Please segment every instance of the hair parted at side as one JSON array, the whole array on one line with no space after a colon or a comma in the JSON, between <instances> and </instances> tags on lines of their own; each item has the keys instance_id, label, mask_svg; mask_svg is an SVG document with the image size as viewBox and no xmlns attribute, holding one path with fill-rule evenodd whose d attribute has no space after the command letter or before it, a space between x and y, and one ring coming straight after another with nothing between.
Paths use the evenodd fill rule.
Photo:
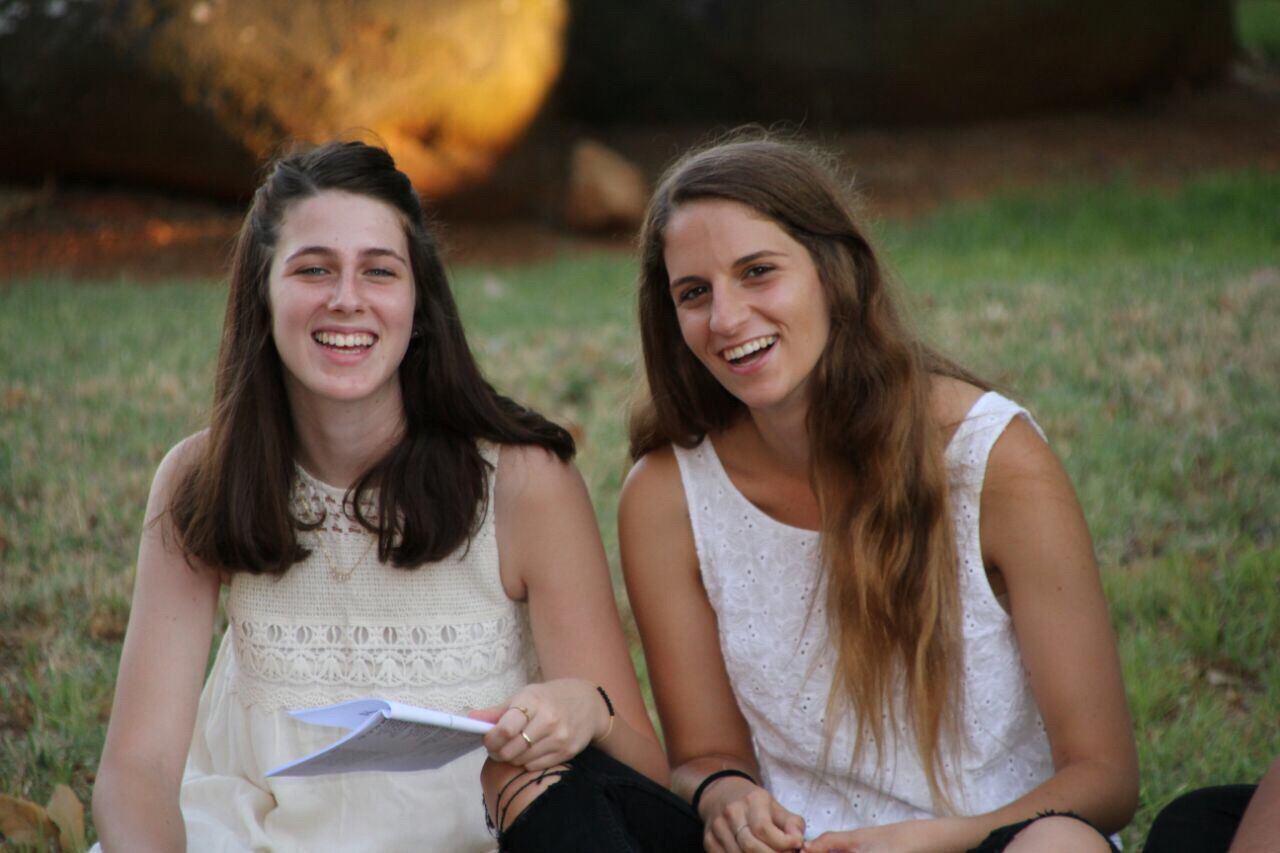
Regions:
<instances>
[{"instance_id":1,"label":"hair parted at side","mask_svg":"<svg viewBox=\"0 0 1280 853\"><path fill-rule=\"evenodd\" d=\"M810 252L830 311L829 341L815 368L807 424L812 446L811 477L821 513L820 548L826 576L829 631L839 659L826 715L830 726L852 708L859 722L856 755L871 738L880 759L885 741L885 709L890 725L903 714L908 718L934 797L947 808L943 753L958 744L961 644L956 548L949 514L943 431L930 412L931 376L954 376L987 388L982 381L921 343L906 326L872 247L857 223L850 191L830 153L752 128L679 159L664 175L651 200L640 236L639 319L649 396L632 411L629 448L634 459L670 443L688 448L743 416L746 407L719 384L682 341L664 259L665 229L675 208L701 199L739 202L774 222ZM895 698L898 684L905 689L901 705Z\"/></svg>"},{"instance_id":2,"label":"hair parted at side","mask_svg":"<svg viewBox=\"0 0 1280 853\"><path fill-rule=\"evenodd\" d=\"M275 162L256 191L235 243L215 384L212 414L205 448L178 485L169 509L186 554L226 572L281 573L306 556L297 532L317 526L316 520L296 518L289 507L295 476L296 435L284 387L282 363L273 343L267 278L282 221L294 203L331 189L361 195L388 204L402 216L415 288L414 335L399 370L406 428L398 443L352 486L347 499L361 524L378 535L378 558L408 569L444 557L468 540L488 503L488 469L475 440L540 445L566 461L574 455L574 442L566 430L497 393L484 379L469 349L438 249L413 185L385 150L359 142L336 142L287 153ZM377 518L362 515L362 496L376 491Z\"/></svg>"}]
</instances>

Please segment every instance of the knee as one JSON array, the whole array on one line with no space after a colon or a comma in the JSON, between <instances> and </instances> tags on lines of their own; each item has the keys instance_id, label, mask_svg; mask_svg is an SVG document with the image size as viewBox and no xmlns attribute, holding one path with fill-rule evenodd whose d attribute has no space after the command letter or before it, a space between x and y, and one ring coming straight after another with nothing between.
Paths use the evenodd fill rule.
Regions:
<instances>
[{"instance_id":1,"label":"knee","mask_svg":"<svg viewBox=\"0 0 1280 853\"><path fill-rule=\"evenodd\" d=\"M1045 817L1034 821L1016 835L1006 848L1007 853L1093 853L1110 853L1110 846L1104 837L1088 823L1072 817L1058 815Z\"/></svg>"},{"instance_id":2,"label":"knee","mask_svg":"<svg viewBox=\"0 0 1280 853\"><path fill-rule=\"evenodd\" d=\"M487 819L497 832L501 833L540 796L570 770L569 765L558 765L545 770L530 771L518 766L486 759L481 771L481 782Z\"/></svg>"}]
</instances>

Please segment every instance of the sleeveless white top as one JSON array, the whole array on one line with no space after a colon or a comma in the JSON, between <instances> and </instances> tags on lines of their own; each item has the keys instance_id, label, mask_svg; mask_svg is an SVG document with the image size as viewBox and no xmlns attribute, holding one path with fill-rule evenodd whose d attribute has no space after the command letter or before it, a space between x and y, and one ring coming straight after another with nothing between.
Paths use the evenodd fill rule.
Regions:
<instances>
[{"instance_id":1,"label":"sleeveless white top","mask_svg":"<svg viewBox=\"0 0 1280 853\"><path fill-rule=\"evenodd\" d=\"M824 720L836 653L829 641L818 533L777 522L746 499L731 482L708 439L695 448L675 449L690 515L703 583L717 617L721 649L737 700L751 730L764 784L782 805L806 819L806 836L937 816L945 812L932 798L923 767L901 714L897 733L886 729L882 768L877 770L874 745L869 743L860 762L850 766L857 727L851 718L837 726L824 763ZM992 446L1015 416L1031 417L1013 402L991 391L977 400L946 448L958 560L964 652L963 746L958 754L959 767L946 763L955 813L978 814L1004 806L1049 778L1054 772L1048 740L1021 659L1010 618L994 597L985 574L979 537L979 505L986 465Z\"/></svg>"},{"instance_id":2,"label":"sleeveless white top","mask_svg":"<svg viewBox=\"0 0 1280 853\"><path fill-rule=\"evenodd\" d=\"M286 710L373 696L459 713L502 702L537 674L525 605L509 600L500 582L492 503L474 537L443 561L408 571L377 562L375 539L342 511L343 493L299 469L293 504L300 519L326 517L321 529L300 538L311 554L280 577L235 573L225 604L229 623L202 696L180 797L191 851L491 851L496 847L485 826L479 775L485 754L481 748L439 770L401 773L353 773L306 778L264 778L264 772L337 740L345 730L301 724L286 715ZM496 467L498 448L481 446L485 459Z\"/></svg>"}]
</instances>

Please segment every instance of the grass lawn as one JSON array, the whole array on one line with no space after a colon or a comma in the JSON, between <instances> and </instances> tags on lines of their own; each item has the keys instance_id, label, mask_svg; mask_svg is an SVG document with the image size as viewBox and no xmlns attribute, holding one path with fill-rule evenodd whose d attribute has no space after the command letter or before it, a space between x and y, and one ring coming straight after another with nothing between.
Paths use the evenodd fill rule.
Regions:
<instances>
[{"instance_id":1,"label":"grass lawn","mask_svg":"<svg viewBox=\"0 0 1280 853\"><path fill-rule=\"evenodd\" d=\"M1237 37L1247 56L1273 66L1280 64L1280 0L1237 0L1235 22Z\"/></svg>"},{"instance_id":2,"label":"grass lawn","mask_svg":"<svg viewBox=\"0 0 1280 853\"><path fill-rule=\"evenodd\" d=\"M881 224L875 229L921 326L940 346L997 382L1035 412L1074 479L1092 527L1120 642L1142 765L1142 799L1138 817L1123 838L1135 850L1157 809L1187 788L1228 781L1256 781L1280 745L1280 480L1280 175L1251 173L1202 177L1177 191L1140 190L1123 183L1010 196L949 208L910 224ZM132 565L150 477L164 450L205 421L224 292L209 282L89 285L31 279L0 288L0 792L44 803L57 783L68 783L87 804L108 713L131 589ZM627 257L565 257L522 268L457 270L456 285L478 354L496 385L573 427L612 559L617 492L625 469L624 411L635 386L638 348L632 315L633 264Z\"/></svg>"}]
</instances>

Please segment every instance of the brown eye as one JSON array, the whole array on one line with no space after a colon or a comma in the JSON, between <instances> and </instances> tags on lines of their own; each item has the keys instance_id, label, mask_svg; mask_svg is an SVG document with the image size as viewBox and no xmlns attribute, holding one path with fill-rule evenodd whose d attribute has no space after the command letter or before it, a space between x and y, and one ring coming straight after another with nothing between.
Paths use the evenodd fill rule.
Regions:
<instances>
[{"instance_id":1,"label":"brown eye","mask_svg":"<svg viewBox=\"0 0 1280 853\"><path fill-rule=\"evenodd\" d=\"M706 285L694 285L680 292L677 297L677 302L681 303L685 303L698 298L704 294L707 290Z\"/></svg>"}]
</instances>

